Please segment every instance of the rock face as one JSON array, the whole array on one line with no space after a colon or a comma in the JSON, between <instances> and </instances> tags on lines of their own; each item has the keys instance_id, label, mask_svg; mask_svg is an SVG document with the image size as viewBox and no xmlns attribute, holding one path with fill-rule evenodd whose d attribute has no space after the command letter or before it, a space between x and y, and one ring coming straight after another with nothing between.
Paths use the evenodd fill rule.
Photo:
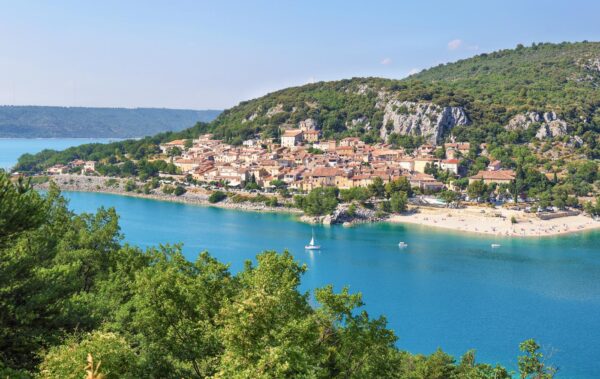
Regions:
<instances>
[{"instance_id":1,"label":"rock face","mask_svg":"<svg viewBox=\"0 0 600 379\"><path fill-rule=\"evenodd\" d=\"M556 112L547 112L543 113L537 112L530 112L523 114L518 114L511 119L505 127L506 130L526 130L532 127L537 127L536 138L541 139L563 136L567 134L568 125L565 121L557 117Z\"/></svg>"},{"instance_id":2,"label":"rock face","mask_svg":"<svg viewBox=\"0 0 600 379\"><path fill-rule=\"evenodd\" d=\"M312 216L304 215L300 217L301 221L312 224L322 224L324 225L341 224L348 226L353 224L364 223L381 221L383 218L378 217L376 211L359 206L357 206L353 214L350 214L349 209L349 204L339 204L332 214L321 216Z\"/></svg>"},{"instance_id":3,"label":"rock face","mask_svg":"<svg viewBox=\"0 0 600 379\"><path fill-rule=\"evenodd\" d=\"M312 118L308 118L308 119L303 120L298 123L298 127L303 130L315 130L319 129L317 121Z\"/></svg>"},{"instance_id":4,"label":"rock face","mask_svg":"<svg viewBox=\"0 0 600 379\"><path fill-rule=\"evenodd\" d=\"M350 204L339 204L335 211L330 215L326 216L323 221L323 224L342 224L349 225L359 223L374 222L379 221L382 219L377 217L377 212L371 209L365 208L361 206L356 206L353 214L350 214L349 210Z\"/></svg>"},{"instance_id":5,"label":"rock face","mask_svg":"<svg viewBox=\"0 0 600 379\"><path fill-rule=\"evenodd\" d=\"M586 61L582 64L582 67L586 69L591 71L600 72L600 57L594 57L596 58L591 58Z\"/></svg>"},{"instance_id":6,"label":"rock face","mask_svg":"<svg viewBox=\"0 0 600 379\"><path fill-rule=\"evenodd\" d=\"M280 113L284 111L283 106L283 104L277 104L276 106L269 109L268 110L266 113L267 118L268 117L271 117L276 114Z\"/></svg>"},{"instance_id":7,"label":"rock face","mask_svg":"<svg viewBox=\"0 0 600 379\"><path fill-rule=\"evenodd\" d=\"M367 130L371 130L371 125L368 118L364 116L356 118L355 118L346 123L346 127L349 128L363 127Z\"/></svg>"},{"instance_id":8,"label":"rock face","mask_svg":"<svg viewBox=\"0 0 600 379\"><path fill-rule=\"evenodd\" d=\"M383 108L384 114L383 121L383 125L380 131L381 137L385 139L391 133L396 133L402 135L424 136L429 143L434 144L441 142L444 133L458 125L468 125L470 121L463 108L459 107L444 107L431 103L421 103L405 101L389 100L383 104L378 102L378 107Z\"/></svg>"}]
</instances>

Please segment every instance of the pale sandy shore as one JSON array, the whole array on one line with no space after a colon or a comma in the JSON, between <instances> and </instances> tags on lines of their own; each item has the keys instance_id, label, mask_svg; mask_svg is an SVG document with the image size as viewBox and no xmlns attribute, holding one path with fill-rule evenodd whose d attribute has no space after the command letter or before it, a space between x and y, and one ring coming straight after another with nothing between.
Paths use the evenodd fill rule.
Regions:
<instances>
[{"instance_id":1,"label":"pale sandy shore","mask_svg":"<svg viewBox=\"0 0 600 379\"><path fill-rule=\"evenodd\" d=\"M491 235L517 237L526 237L549 236L580 232L600 228L600 222L594 220L589 217L581 215L564 217L548 220L541 220L532 214L500 208L467 207L460 209L434 208L420 207L413 212L405 215L395 215L389 218L389 222L416 224L431 227L443 228L460 232L477 233ZM517 223L512 225L511 220L513 216L517 219Z\"/></svg>"}]
</instances>

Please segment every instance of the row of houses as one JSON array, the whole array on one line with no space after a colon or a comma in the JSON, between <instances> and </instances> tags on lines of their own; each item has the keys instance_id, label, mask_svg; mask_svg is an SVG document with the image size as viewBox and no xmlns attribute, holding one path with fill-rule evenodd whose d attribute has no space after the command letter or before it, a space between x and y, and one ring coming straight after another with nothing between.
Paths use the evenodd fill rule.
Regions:
<instances>
[{"instance_id":1,"label":"row of houses","mask_svg":"<svg viewBox=\"0 0 600 379\"><path fill-rule=\"evenodd\" d=\"M304 140L311 130L292 129L284 132L279 143L269 140L247 140L240 146L228 145L208 134L193 140L189 148L184 148L186 141L178 140L161 145L161 151L167 152L170 148L177 147L184 153L172 159L174 164L185 174L190 174L200 182L226 182L231 186L240 186L251 180L267 188L277 181L283 182L290 188L306 191L323 186L335 186L342 189L368 186L378 177L387 183L400 177L406 177L414 187L433 191L442 189L445 185L426 173L428 167L437 167L457 177L461 176L459 156L468 154L470 147L468 143L449 143L445 145L446 158L442 159L434 157L436 147L428 144L422 145L411 154L407 154L403 149L393 149L387 144L368 145L358 138L350 137L338 141L330 140L309 142Z\"/></svg>"},{"instance_id":2,"label":"row of houses","mask_svg":"<svg viewBox=\"0 0 600 379\"><path fill-rule=\"evenodd\" d=\"M46 172L51 175L64 174L71 172L74 168L81 168L81 173L90 173L95 172L96 168L96 161L85 161L78 159L74 160L66 165L58 164L52 166L47 169Z\"/></svg>"},{"instance_id":3,"label":"row of houses","mask_svg":"<svg viewBox=\"0 0 600 379\"><path fill-rule=\"evenodd\" d=\"M251 180L266 188L274 186L274 182L283 182L290 188L305 191L324 186L335 186L342 189L369 186L377 177L387 182L406 176L412 186L427 191L436 191L444 188L444 184L436 180L429 172L428 168L436 167L458 178L461 174L459 157L469 153L470 144L451 142L444 144L445 158L435 158L436 147L428 144L422 145L409 154L402 149L393 149L387 144L368 145L355 136L337 140L318 141L318 131L309 129L293 129L283 133L280 145L274 141L256 139L245 141L242 146L232 146L215 139L209 133L189 142L185 140L175 140L160 145L161 152L169 157L162 158L173 162L185 174L190 174L197 180L203 182L225 182L232 186L242 186ZM516 174L510 170L502 170L500 161L492 161L487 169L469 178L470 182L481 180L486 183L510 183ZM83 173L93 173L96 168L96 161L75 160L66 165L55 165L46 170L50 174L62 174L70 172L79 167ZM317 132L317 139L304 141L299 144L286 142L285 138L312 138L310 132ZM173 157L169 153L175 148L181 153Z\"/></svg>"}]
</instances>

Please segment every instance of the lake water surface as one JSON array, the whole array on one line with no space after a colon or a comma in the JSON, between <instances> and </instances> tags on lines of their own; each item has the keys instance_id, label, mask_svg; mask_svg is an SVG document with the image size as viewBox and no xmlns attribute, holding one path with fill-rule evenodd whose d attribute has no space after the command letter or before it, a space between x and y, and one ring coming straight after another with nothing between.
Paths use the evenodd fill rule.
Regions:
<instances>
[{"instance_id":1,"label":"lake water surface","mask_svg":"<svg viewBox=\"0 0 600 379\"><path fill-rule=\"evenodd\" d=\"M236 211L104 194L66 192L72 209L78 212L91 212L101 206L115 207L121 217L120 223L127 242L141 246L183 242L186 255L192 261L200 251L207 250L222 261L231 263L233 272L241 270L244 261L267 249L278 250L289 249L298 261L308 265L302 284L304 291L332 283L338 291L345 285L362 293L368 312L373 316L384 314L399 337L398 347L414 352L430 353L439 347L456 356L476 347L478 360L515 367L519 341L534 337L550 356L549 361L559 367L562 378L600 378L600 232L591 232L553 238L507 239L447 232L424 227L382 224L353 227L314 227L315 235L322 248L322 252L306 252L303 247L311 237L311 226L294 221L293 216ZM408 242L408 248L400 250L397 245L399 241ZM491 250L490 243L501 243L501 248Z\"/></svg>"}]
</instances>

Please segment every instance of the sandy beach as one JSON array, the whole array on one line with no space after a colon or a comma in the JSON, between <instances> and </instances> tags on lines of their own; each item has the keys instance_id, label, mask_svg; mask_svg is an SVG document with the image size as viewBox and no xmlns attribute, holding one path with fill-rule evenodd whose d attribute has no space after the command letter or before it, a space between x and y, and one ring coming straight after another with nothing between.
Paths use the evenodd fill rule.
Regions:
<instances>
[{"instance_id":1,"label":"sandy beach","mask_svg":"<svg viewBox=\"0 0 600 379\"><path fill-rule=\"evenodd\" d=\"M458 209L420 207L404 215L395 215L389 218L389 222L415 224L472 233L502 236L525 237L550 236L585 231L600 228L600 222L596 221L589 217L581 215L564 217L548 220L542 220L533 214L500 208L469 207ZM510 219L514 216L517 220L517 224L512 224Z\"/></svg>"}]
</instances>

